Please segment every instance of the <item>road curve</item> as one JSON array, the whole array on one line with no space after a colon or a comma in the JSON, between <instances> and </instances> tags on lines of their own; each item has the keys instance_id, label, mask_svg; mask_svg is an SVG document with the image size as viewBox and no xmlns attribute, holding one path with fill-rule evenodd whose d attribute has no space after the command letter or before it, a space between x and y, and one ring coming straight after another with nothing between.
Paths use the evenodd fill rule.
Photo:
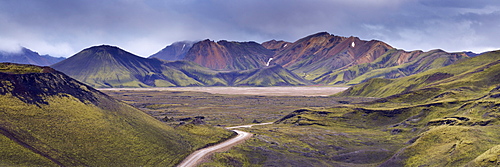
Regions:
<instances>
[{"instance_id":1,"label":"road curve","mask_svg":"<svg viewBox=\"0 0 500 167\"><path fill-rule=\"evenodd\" d=\"M194 152L184 159L177 167L194 167L200 163L205 157L213 153L217 152L224 151L235 145L240 143L252 137L252 134L250 133L238 130L232 130L237 133L237 136L216 145L201 149ZM263 125L272 124L272 122L268 123L265 123L249 125L245 125L232 127L228 127L225 129L244 128L248 128L252 126L259 125Z\"/></svg>"}]
</instances>

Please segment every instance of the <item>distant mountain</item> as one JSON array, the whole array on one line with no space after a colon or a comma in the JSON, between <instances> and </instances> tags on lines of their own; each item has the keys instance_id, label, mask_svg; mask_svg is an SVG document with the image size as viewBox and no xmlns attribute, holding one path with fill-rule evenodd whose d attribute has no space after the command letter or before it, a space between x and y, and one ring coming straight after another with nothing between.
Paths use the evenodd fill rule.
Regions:
<instances>
[{"instance_id":1,"label":"distant mountain","mask_svg":"<svg viewBox=\"0 0 500 167\"><path fill-rule=\"evenodd\" d=\"M344 69L336 70L322 75L314 79L315 82L325 84L342 84L353 85L361 83L371 78L386 78L390 79L408 76L429 70L450 65L460 60L470 58L464 53L450 53L440 50L432 50L428 52L418 51L407 52L402 50L392 49L371 62L357 65Z\"/></svg>"},{"instance_id":2,"label":"distant mountain","mask_svg":"<svg viewBox=\"0 0 500 167\"><path fill-rule=\"evenodd\" d=\"M182 86L227 86L242 85L265 86L286 85L290 86L301 85L307 85L310 83L304 80L285 69L279 67L273 68L256 69L252 72L244 71L221 72L206 68L193 62L183 61L177 61L173 62L156 59L149 59L136 56L117 47L103 45L101 46L96 46L86 49L63 61L52 66L54 68L80 81L95 87L159 87ZM258 71L270 71L271 76L258 76Z\"/></svg>"},{"instance_id":3,"label":"distant mountain","mask_svg":"<svg viewBox=\"0 0 500 167\"><path fill-rule=\"evenodd\" d=\"M160 51L150 56L149 58L158 58L160 59L172 61L181 60L184 58L187 53L191 48L195 42L189 41L182 41L180 42L176 42L166 47Z\"/></svg>"},{"instance_id":4,"label":"distant mountain","mask_svg":"<svg viewBox=\"0 0 500 167\"><path fill-rule=\"evenodd\" d=\"M343 37L335 36L325 32L318 33L308 36L290 44L276 53L272 62L280 65L310 80L329 72L336 70L345 68L360 64L372 62L379 57L384 54L389 50L394 48L383 42L374 40L370 41L365 41L355 37Z\"/></svg>"},{"instance_id":5,"label":"distant mountain","mask_svg":"<svg viewBox=\"0 0 500 167\"><path fill-rule=\"evenodd\" d=\"M265 67L269 59L273 56L274 52L265 48L261 45L257 43L253 42L231 42L223 40L216 42L208 40L204 40L194 44L192 48L188 52L183 60L192 61L205 67L216 70L244 70Z\"/></svg>"},{"instance_id":6,"label":"distant mountain","mask_svg":"<svg viewBox=\"0 0 500 167\"><path fill-rule=\"evenodd\" d=\"M60 57L58 58L47 55L40 55L36 52L35 52L23 47L20 52L16 53L17 52L10 52L0 51L0 62L20 63L21 64L30 64L44 66L48 66L56 63L65 59L66 58Z\"/></svg>"},{"instance_id":7,"label":"distant mountain","mask_svg":"<svg viewBox=\"0 0 500 167\"><path fill-rule=\"evenodd\" d=\"M222 129L205 126L191 126L188 131L182 126L175 128L166 125L141 111L114 99L51 68L27 65L0 63L0 112L0 149L0 166L173 166L181 161L190 153L208 144L215 143L224 138L230 137L232 133ZM197 130L203 131L203 135L192 132Z\"/></svg>"},{"instance_id":8,"label":"distant mountain","mask_svg":"<svg viewBox=\"0 0 500 167\"><path fill-rule=\"evenodd\" d=\"M485 53L476 53L469 51L463 53L467 54L469 57L474 57Z\"/></svg>"}]
</instances>

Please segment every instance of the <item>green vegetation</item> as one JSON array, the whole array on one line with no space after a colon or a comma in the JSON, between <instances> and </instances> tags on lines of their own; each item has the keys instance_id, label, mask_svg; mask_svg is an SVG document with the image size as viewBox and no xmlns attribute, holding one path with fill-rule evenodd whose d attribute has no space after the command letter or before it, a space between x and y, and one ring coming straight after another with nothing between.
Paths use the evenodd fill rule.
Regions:
<instances>
[{"instance_id":1,"label":"green vegetation","mask_svg":"<svg viewBox=\"0 0 500 167\"><path fill-rule=\"evenodd\" d=\"M37 66L33 65L25 65L9 63L0 63L0 71L1 73L16 74L21 74L36 73L40 73L44 71L44 68L42 67Z\"/></svg>"},{"instance_id":2,"label":"green vegetation","mask_svg":"<svg viewBox=\"0 0 500 167\"><path fill-rule=\"evenodd\" d=\"M416 74L432 69L435 69L453 64L458 61L468 58L464 53L448 53L441 50L434 50L427 52L418 51L408 52L401 50L391 49L372 62L361 64L344 69L336 70L316 78L311 78L314 82L326 84L341 84L354 85L362 83L372 78L385 78L389 79L394 78L399 78Z\"/></svg>"},{"instance_id":3,"label":"green vegetation","mask_svg":"<svg viewBox=\"0 0 500 167\"><path fill-rule=\"evenodd\" d=\"M8 77L0 77L0 139L2 148L0 152L0 165L29 166L137 166L172 166L178 163L191 152L210 144L217 143L232 136L233 133L218 127L188 124L183 126L171 127L136 109L131 106L118 101L92 88L82 84L58 72L37 74L12 74L0 73Z\"/></svg>"}]
</instances>

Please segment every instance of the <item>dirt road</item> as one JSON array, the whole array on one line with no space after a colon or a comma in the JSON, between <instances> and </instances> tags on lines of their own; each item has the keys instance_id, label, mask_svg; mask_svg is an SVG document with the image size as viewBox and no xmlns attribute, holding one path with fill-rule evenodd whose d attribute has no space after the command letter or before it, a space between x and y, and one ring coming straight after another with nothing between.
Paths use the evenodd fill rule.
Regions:
<instances>
[{"instance_id":1,"label":"dirt road","mask_svg":"<svg viewBox=\"0 0 500 167\"><path fill-rule=\"evenodd\" d=\"M238 134L236 137L230 139L219 144L202 149L198 150L191 154L178 165L177 167L194 167L198 165L202 160L211 154L218 152L225 151L234 146L238 144L243 142L251 137L253 135L250 133L238 130L232 130ZM227 127L227 129L244 128L248 128L257 125L265 125L272 124L272 122L267 123L255 124L250 125L246 125L231 127Z\"/></svg>"}]
</instances>

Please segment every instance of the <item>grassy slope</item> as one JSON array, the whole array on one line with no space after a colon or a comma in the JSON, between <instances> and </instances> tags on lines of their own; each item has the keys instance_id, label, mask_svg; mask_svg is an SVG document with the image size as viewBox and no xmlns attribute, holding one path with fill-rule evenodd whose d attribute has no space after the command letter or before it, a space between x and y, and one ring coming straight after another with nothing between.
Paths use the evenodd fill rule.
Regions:
<instances>
[{"instance_id":1,"label":"grassy slope","mask_svg":"<svg viewBox=\"0 0 500 167\"><path fill-rule=\"evenodd\" d=\"M2 148L0 163L8 165L54 165L77 166L81 165L96 166L106 166L110 165L123 166L159 165L164 166L171 166L179 162L191 152L206 145L228 137L233 134L220 128L214 128L206 126L197 126L189 125L173 128L130 106L110 98L107 96L58 73L44 73L40 74L29 74L11 75L1 80L0 102L0 124L2 135L0 140L8 142L2 142ZM36 99L25 94L21 99L18 91L23 89L15 78L22 77L29 78L34 75L36 79L33 84L41 86L40 91L32 86L30 91L40 93ZM46 92L43 86L60 86L69 92ZM80 90L70 90L66 84L73 85ZM5 79L14 77L14 80ZM47 83L42 83L45 79ZM18 144L24 144L24 147Z\"/></svg>"},{"instance_id":2,"label":"grassy slope","mask_svg":"<svg viewBox=\"0 0 500 167\"><path fill-rule=\"evenodd\" d=\"M465 86L474 90L479 89L482 91L487 91L495 82L496 76L495 71L477 73L487 68L490 70L497 70L496 67L490 68L490 66L494 65L500 61L500 51L495 51L476 57L468 59L452 65L441 68L431 70L400 79L392 80L375 79L355 86L340 94L340 96L359 96L384 97L420 89L429 87L442 88L443 90ZM372 89L363 89L372 84L381 84L381 85Z\"/></svg>"},{"instance_id":3,"label":"grassy slope","mask_svg":"<svg viewBox=\"0 0 500 167\"><path fill-rule=\"evenodd\" d=\"M331 72L314 79L315 82L326 84L344 84L355 85L363 82L371 78L399 78L438 68L452 64L462 59L468 58L464 53L448 53L441 50L434 50L427 52L420 52L416 51L412 52L407 52L400 50L392 49L372 62L358 65L341 70Z\"/></svg>"}]
</instances>

